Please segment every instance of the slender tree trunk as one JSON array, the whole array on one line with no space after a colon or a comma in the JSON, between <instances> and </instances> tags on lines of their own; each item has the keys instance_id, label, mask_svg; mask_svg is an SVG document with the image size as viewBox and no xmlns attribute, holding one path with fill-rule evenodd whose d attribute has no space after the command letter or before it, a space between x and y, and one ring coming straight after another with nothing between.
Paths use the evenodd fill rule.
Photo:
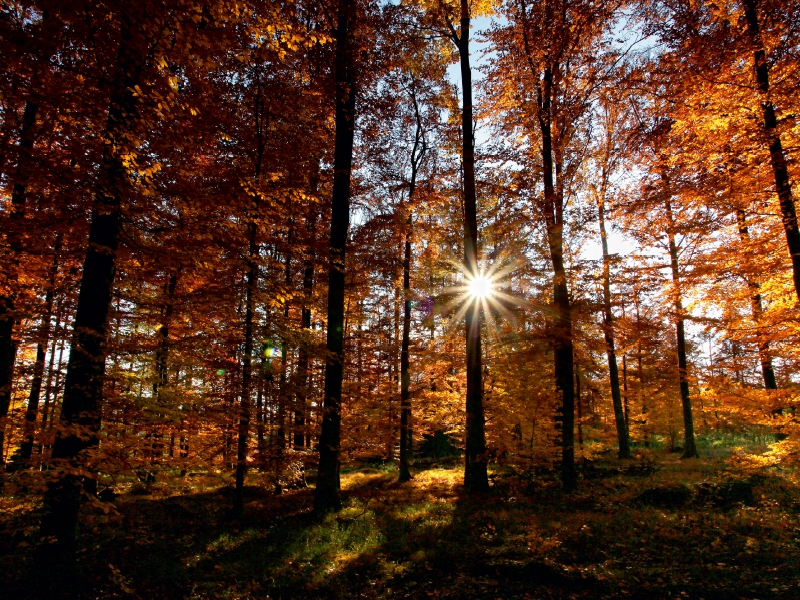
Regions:
<instances>
[{"instance_id":1,"label":"slender tree trunk","mask_svg":"<svg viewBox=\"0 0 800 600\"><path fill-rule=\"evenodd\" d=\"M26 207L27 182L29 177L30 155L34 140L34 131L38 107L36 103L28 100L24 110L19 144L20 148L15 182L12 191L11 205L6 232L6 242L10 250L10 256L3 268L3 275L8 290L16 289L20 256L24 246L23 223ZM0 450L5 446L5 428L12 397L13 373L18 343L13 337L14 324L18 318L15 311L13 294L0 295ZM4 464L3 452L0 451L0 469Z\"/></svg>"},{"instance_id":2,"label":"slender tree trunk","mask_svg":"<svg viewBox=\"0 0 800 600\"><path fill-rule=\"evenodd\" d=\"M669 195L669 190L666 190L665 197L668 226L669 247L671 262L672 277L675 288L674 304L676 315L677 350L678 358L679 381L682 404L685 435L685 445L682 458L695 458L699 456L697 450L695 440L692 407L689 386L682 299L680 288L678 254L675 239L675 232L673 215Z\"/></svg>"},{"instance_id":3,"label":"slender tree trunk","mask_svg":"<svg viewBox=\"0 0 800 600\"><path fill-rule=\"evenodd\" d=\"M96 192L92 211L88 244L81 281L59 425L51 456L61 474L50 483L44 497L44 507L39 539L43 540L38 546L34 560L34 572L50 574L49 583L53 589L71 585L76 563L76 539L82 477L78 473L86 468L81 465L81 451L97 447L103 397L108 317L114 280L121 216L120 210L123 190L128 185L122 150L127 146L126 136L136 118L136 102L135 89L142 69L141 57L131 44L135 25L123 10L117 64L117 77L112 86L105 135L104 151L99 168L100 184Z\"/></svg>"},{"instance_id":4,"label":"slender tree trunk","mask_svg":"<svg viewBox=\"0 0 800 600\"><path fill-rule=\"evenodd\" d=\"M614 330L610 284L610 259L605 222L605 211L604 190L598 196L599 223L601 238L603 261L603 293L604 331L612 397L618 441L618 458L627 459L631 457L626 419L623 409L615 347Z\"/></svg>"},{"instance_id":5,"label":"slender tree trunk","mask_svg":"<svg viewBox=\"0 0 800 600\"><path fill-rule=\"evenodd\" d=\"M61 244L61 235L59 234L53 248L54 253L45 301L45 308L40 326L37 347L37 357L34 365L33 378L25 418L25 433L20 452L20 457L24 465L31 460L34 443L35 424L37 416L45 365L46 351L49 344L53 306L53 299L58 268L58 261Z\"/></svg>"},{"instance_id":6,"label":"slender tree trunk","mask_svg":"<svg viewBox=\"0 0 800 600\"><path fill-rule=\"evenodd\" d=\"M575 366L575 399L577 411L577 424L579 451L583 454L583 447L582 414L582 404L581 383L580 368L577 363Z\"/></svg>"},{"instance_id":7,"label":"slender tree trunk","mask_svg":"<svg viewBox=\"0 0 800 600\"><path fill-rule=\"evenodd\" d=\"M775 374L769 349L769 341L764 341L759 343L759 354L762 373L765 389L770 390L777 390L778 388ZM757 326L760 321L763 313L762 302L760 291L760 283L754 279L748 273L747 278L748 287L751 293L751 305L753 320ZM743 210L737 210L738 229L741 241L746 246L750 241L748 228L745 214Z\"/></svg>"},{"instance_id":8,"label":"slender tree trunk","mask_svg":"<svg viewBox=\"0 0 800 600\"><path fill-rule=\"evenodd\" d=\"M237 457L233 513L241 516L244 502L243 495L244 479L247 467L248 443L251 408L252 358L253 351L254 296L258 281L258 255L256 215L254 214L250 223L249 232L245 309L243 361L239 420L238 424ZM258 211L258 202L255 201L254 212Z\"/></svg>"},{"instance_id":9,"label":"slender tree trunk","mask_svg":"<svg viewBox=\"0 0 800 600\"><path fill-rule=\"evenodd\" d=\"M162 322L158 329L158 348L156 352L156 381L153 386L154 395L161 401L161 388L167 385L168 379L169 330L174 310L174 299L178 276L175 270L169 272L167 282L165 289L166 294L165 303L163 309Z\"/></svg>"},{"instance_id":10,"label":"slender tree trunk","mask_svg":"<svg viewBox=\"0 0 800 600\"><path fill-rule=\"evenodd\" d=\"M409 464L413 450L413 442L411 422L410 369L410 340L411 306L410 275L412 252L412 245L411 241L413 220L412 203L414 199L418 171L427 149L427 144L422 126L421 117L416 95L412 92L412 96L416 124L415 133L415 139L411 154L411 174L407 202L407 216L403 263L403 286L404 310L401 347L401 406L399 480L403 482L412 479L409 469Z\"/></svg>"},{"instance_id":11,"label":"slender tree trunk","mask_svg":"<svg viewBox=\"0 0 800 600\"><path fill-rule=\"evenodd\" d=\"M571 308L563 252L563 199L556 191L554 185L553 141L551 132L553 83L553 71L548 66L543 73L539 99L539 123L542 136L542 149L544 200L549 247L554 276L554 315L553 332L554 364L556 391L561 400L560 412L562 461L561 468L562 484L567 491L576 489L577 481L574 460L574 387L573 382L574 362Z\"/></svg>"},{"instance_id":12,"label":"slender tree trunk","mask_svg":"<svg viewBox=\"0 0 800 600\"><path fill-rule=\"evenodd\" d=\"M400 302L402 279L402 267L395 273L393 309L393 321L394 329L389 351L389 375L388 379L389 385L388 395L386 461L394 461L394 447L396 436L394 405L395 396L398 392L399 374L401 366L398 362L401 352L400 332L402 327L400 320Z\"/></svg>"},{"instance_id":13,"label":"slender tree trunk","mask_svg":"<svg viewBox=\"0 0 800 600\"><path fill-rule=\"evenodd\" d=\"M758 0L742 0L751 43L754 49L755 78L762 107L765 135L768 146L780 206L787 244L791 258L794 284L798 299L800 299L800 234L791 184L787 167L787 162L777 124L775 109L771 99L769 76L769 67L761 35L758 14Z\"/></svg>"},{"instance_id":14,"label":"slender tree trunk","mask_svg":"<svg viewBox=\"0 0 800 600\"><path fill-rule=\"evenodd\" d=\"M275 493L280 494L283 488L280 481L282 476L284 456L286 445L286 430L287 410L290 400L287 375L288 371L288 361L289 353L287 337L284 333L281 344L281 367L279 381L278 416L277 447L275 466ZM285 254L284 269L284 280L287 290L291 288L291 249L293 233L293 228L291 223L287 235L287 250ZM288 331L289 323L289 303L284 301L283 322L284 331Z\"/></svg>"},{"instance_id":15,"label":"slender tree trunk","mask_svg":"<svg viewBox=\"0 0 800 600\"><path fill-rule=\"evenodd\" d=\"M0 293L0 471L4 465L2 449L5 444L5 427L12 396L13 373L18 344L13 335L14 325L19 319L14 306L14 291L17 286L19 262L25 246L23 229L28 185L32 169L31 154L36 133L35 128L39 105L30 97L26 102L22 117L17 162L8 221L2 228L5 232L5 242L10 251L9 256L0 269L1 285L12 292L7 295ZM31 89L41 88L41 81L52 57L58 37L57 30L60 24L47 9L42 11L37 43L41 56L31 79ZM0 488L3 484L3 478L0 472Z\"/></svg>"},{"instance_id":16,"label":"slender tree trunk","mask_svg":"<svg viewBox=\"0 0 800 600\"><path fill-rule=\"evenodd\" d=\"M315 258L314 251L316 224L316 214L309 209L308 230L309 236L308 249L304 261L303 284L303 305L301 313L301 328L304 332L298 355L298 386L296 394L294 445L296 449L302 449L304 445L306 426L306 417L309 383L309 351L311 324L311 305L313 290L314 260ZM315 181L312 185L315 195L317 190L317 185Z\"/></svg>"},{"instance_id":17,"label":"slender tree trunk","mask_svg":"<svg viewBox=\"0 0 800 600\"><path fill-rule=\"evenodd\" d=\"M645 447L649 447L649 433L647 419L648 410L645 393L645 383L643 367L642 333L638 291L636 291L634 298L636 313L637 335L637 362L638 396L641 409L643 434Z\"/></svg>"},{"instance_id":18,"label":"slender tree trunk","mask_svg":"<svg viewBox=\"0 0 800 600\"><path fill-rule=\"evenodd\" d=\"M266 374L267 363L263 347L262 350L259 369L259 374L256 380L257 391L256 410L257 432L257 443L259 460L264 462L265 442L265 438L264 425L265 421L264 400L264 393Z\"/></svg>"},{"instance_id":19,"label":"slender tree trunk","mask_svg":"<svg viewBox=\"0 0 800 600\"><path fill-rule=\"evenodd\" d=\"M411 479L409 464L412 445L409 428L411 415L410 389L410 358L409 354L410 338L411 305L410 288L410 269L412 244L411 237L412 217L409 210L404 248L403 273L404 306L401 347L401 399L399 481L403 482ZM409 192L409 202L413 192Z\"/></svg>"},{"instance_id":20,"label":"slender tree trunk","mask_svg":"<svg viewBox=\"0 0 800 600\"><path fill-rule=\"evenodd\" d=\"M488 490L487 455L484 429L485 423L483 397L481 334L482 311L480 302L476 301L466 312L465 324L466 336L466 372L467 386L466 409L466 442L464 486L467 491L476 492ZM461 0L460 35L458 39L462 85L462 153L464 212L464 242L465 268L471 277L478 277L480 273L478 261L477 208L475 173L471 66L469 56L469 36L470 22L469 1Z\"/></svg>"},{"instance_id":21,"label":"slender tree trunk","mask_svg":"<svg viewBox=\"0 0 800 600\"><path fill-rule=\"evenodd\" d=\"M627 360L627 355L625 351L623 351L622 362L623 370L623 387L622 394L623 400L624 416L626 428L629 432L629 397L628 393Z\"/></svg>"},{"instance_id":22,"label":"slender tree trunk","mask_svg":"<svg viewBox=\"0 0 800 600\"><path fill-rule=\"evenodd\" d=\"M349 224L350 187L355 121L356 84L353 61L352 20L355 6L352 0L339 0L336 36L336 53L335 76L336 87L334 169L331 224L330 231L328 306L325 377L322 421L319 442L319 460L313 508L317 514L340 509L339 486L339 467L342 383L343 379L344 354L345 258Z\"/></svg>"},{"instance_id":23,"label":"slender tree trunk","mask_svg":"<svg viewBox=\"0 0 800 600\"><path fill-rule=\"evenodd\" d=\"M59 344L59 336L62 325L61 321L62 317L63 295L60 295L57 305L55 326L53 330L52 343L50 350L50 357L45 385L45 395L41 418L41 430L43 434L46 431L51 410L51 402L56 392L57 384L54 387L53 382L56 350ZM41 453L44 446L43 440L39 445L39 452ZM63 355L63 340L62 338L61 352ZM60 367L60 356L58 365Z\"/></svg>"},{"instance_id":24,"label":"slender tree trunk","mask_svg":"<svg viewBox=\"0 0 800 600\"><path fill-rule=\"evenodd\" d=\"M258 285L259 271L258 261L259 257L259 247L257 243L258 225L259 197L255 195L250 218L247 257L247 268L245 302L244 341L240 405L237 438L237 455L233 512L237 517L242 514L244 501L243 496L244 480L247 469L248 445L250 430L252 383L252 365L254 326L254 296ZM255 128L256 148L254 171L254 178L256 182L260 179L265 148L266 134L269 128L270 117L269 102L264 103L262 84L260 77L256 81L256 91L253 101L253 124Z\"/></svg>"}]
</instances>

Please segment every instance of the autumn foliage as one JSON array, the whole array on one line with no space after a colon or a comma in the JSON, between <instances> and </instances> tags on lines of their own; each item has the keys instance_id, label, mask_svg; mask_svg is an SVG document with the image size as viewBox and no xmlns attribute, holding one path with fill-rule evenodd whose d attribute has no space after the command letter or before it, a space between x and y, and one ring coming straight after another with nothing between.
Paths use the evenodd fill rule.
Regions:
<instances>
[{"instance_id":1,"label":"autumn foliage","mask_svg":"<svg viewBox=\"0 0 800 600\"><path fill-rule=\"evenodd\" d=\"M402 483L431 460L464 457L465 492L485 494L496 472L531 478L555 472L566 491L578 491L595 461L643 459L663 450L701 459L723 439L759 440L726 454L727 467L744 473L793 472L800 457L798 404L800 240L796 210L800 5L793 1L408 0L376 3L359 0L147 0L131 2L25 0L0 7L0 452L4 493L41 500L30 564L53 572L52 589L73 579L80 550L81 508L102 497L157 489L188 493L193 477L232 487L234 515L243 515L246 490L255 485L273 495L313 486L316 514L341 510L341 473L352 465L397 462Z\"/></svg>"}]
</instances>

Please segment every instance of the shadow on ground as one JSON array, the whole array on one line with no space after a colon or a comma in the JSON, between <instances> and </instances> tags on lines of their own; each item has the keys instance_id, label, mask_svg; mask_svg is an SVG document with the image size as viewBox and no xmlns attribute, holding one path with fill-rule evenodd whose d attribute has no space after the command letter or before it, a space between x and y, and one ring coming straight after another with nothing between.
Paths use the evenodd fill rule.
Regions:
<instances>
[{"instance_id":1,"label":"shadow on ground","mask_svg":"<svg viewBox=\"0 0 800 600\"><path fill-rule=\"evenodd\" d=\"M232 495L228 487L212 492L159 499L120 497L107 515L99 504L84 511L81 559L84 597L101 598L651 598L673 597L732 598L796 598L800 592L797 541L796 489L777 491L762 481L758 506L721 509L697 506L668 509L638 505L634 500L653 480L635 481L618 474L584 483L579 494L565 495L551 480L500 477L491 493L473 498L461 495L459 469L434 467L417 473L414 482L398 484L394 473L369 468L343 476L343 511L317 521L311 515L311 490L297 490L277 496L255 487L247 488L244 517L231 519ZM11 554L23 573L27 555L25 545L2 550ZM24 597L25 581L12 575L7 579L12 596ZM783 501L769 498L785 494Z\"/></svg>"}]
</instances>

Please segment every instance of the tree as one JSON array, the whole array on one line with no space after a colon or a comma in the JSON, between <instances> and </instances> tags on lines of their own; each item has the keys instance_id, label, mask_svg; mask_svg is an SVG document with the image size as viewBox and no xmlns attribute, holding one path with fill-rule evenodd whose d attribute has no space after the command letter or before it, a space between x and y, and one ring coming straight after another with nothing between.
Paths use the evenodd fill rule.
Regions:
<instances>
[{"instance_id":1,"label":"tree","mask_svg":"<svg viewBox=\"0 0 800 600\"><path fill-rule=\"evenodd\" d=\"M618 458L631 458L629 445L628 420L624 410L621 395L614 334L614 319L612 311L611 284L611 257L609 253L606 225L606 202L613 174L616 169L621 153L619 137L624 114L620 109L616 98L603 100L599 109L599 119L601 127L599 153L594 163L599 173L599 183L592 185L591 189L597 204L603 263L602 270L604 335L605 339L611 390L618 441Z\"/></svg>"},{"instance_id":2,"label":"tree","mask_svg":"<svg viewBox=\"0 0 800 600\"><path fill-rule=\"evenodd\" d=\"M327 336L323 413L319 443L319 460L314 500L315 511L321 513L340 509L340 502L338 493L339 451L341 436L341 404L344 357L345 260L349 223L350 188L355 125L357 86L354 59L354 38L356 26L356 4L351 0L339 0L337 12L335 69L335 113L334 172L329 250Z\"/></svg>"},{"instance_id":3,"label":"tree","mask_svg":"<svg viewBox=\"0 0 800 600\"><path fill-rule=\"evenodd\" d=\"M556 393L560 402L561 462L562 480L566 489L574 489L577 483L574 461L574 372L573 319L565 254L565 211L574 176L583 160L581 141L590 107L598 89L608 80L618 61L617 53L611 50L606 35L615 21L619 3L598 4L571 0L531 2L521 0L505 3L503 11L509 23L491 34L501 52L501 59L495 63L493 78L501 86L495 94L498 110L522 127L529 144L525 158L526 164L533 164L537 179L528 191L546 226L547 243L553 276L552 341Z\"/></svg>"}]
</instances>

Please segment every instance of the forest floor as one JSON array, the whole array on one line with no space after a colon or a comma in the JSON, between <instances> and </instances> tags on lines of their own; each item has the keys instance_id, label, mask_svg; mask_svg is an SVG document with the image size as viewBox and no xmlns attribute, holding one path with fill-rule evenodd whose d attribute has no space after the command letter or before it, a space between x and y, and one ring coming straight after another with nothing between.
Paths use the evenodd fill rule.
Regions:
<instances>
[{"instance_id":1,"label":"forest floor","mask_svg":"<svg viewBox=\"0 0 800 600\"><path fill-rule=\"evenodd\" d=\"M311 517L312 490L295 490L276 496L257 486L248 486L243 519L231 518L232 490L226 487L184 495L122 495L113 502L89 505L83 510L80 561L86 598L706 598L800 598L800 489L783 473L746 476L729 471L721 460L679 460L676 454L651 454L655 463L621 463L609 460L584 472L578 492L568 495L548 476L526 477L502 469L494 474L492 491L480 497L465 497L461 490L461 466L440 464L416 469L414 481L398 485L393 467L357 468L342 473L344 510L319 521ZM0 498L0 554L6 567L1 597L21 597L37 519L35 503L26 504L8 493Z\"/></svg>"}]
</instances>

